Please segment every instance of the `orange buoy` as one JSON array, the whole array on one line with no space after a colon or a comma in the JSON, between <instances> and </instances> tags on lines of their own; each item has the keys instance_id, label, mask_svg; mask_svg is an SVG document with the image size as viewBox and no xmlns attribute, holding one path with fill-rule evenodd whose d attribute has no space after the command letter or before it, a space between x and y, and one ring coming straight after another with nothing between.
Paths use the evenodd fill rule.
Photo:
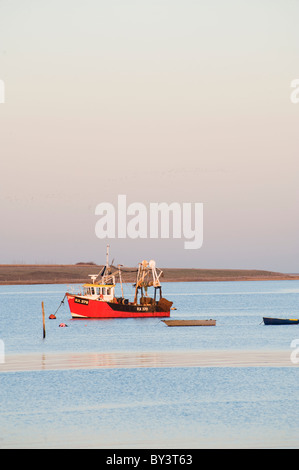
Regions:
<instances>
[{"instance_id":1,"label":"orange buoy","mask_svg":"<svg viewBox=\"0 0 299 470\"><path fill-rule=\"evenodd\" d=\"M50 314L49 317L49 319L56 319L56 316L54 314Z\"/></svg>"},{"instance_id":2,"label":"orange buoy","mask_svg":"<svg viewBox=\"0 0 299 470\"><path fill-rule=\"evenodd\" d=\"M68 326L64 323L60 323L59 326L60 327L66 327Z\"/></svg>"}]
</instances>

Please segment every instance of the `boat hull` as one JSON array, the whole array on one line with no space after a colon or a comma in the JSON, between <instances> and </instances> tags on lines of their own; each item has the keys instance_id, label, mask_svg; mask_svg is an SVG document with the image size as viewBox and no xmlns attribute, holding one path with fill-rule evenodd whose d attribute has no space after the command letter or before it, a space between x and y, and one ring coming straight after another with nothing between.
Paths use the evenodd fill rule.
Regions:
<instances>
[{"instance_id":1,"label":"boat hull","mask_svg":"<svg viewBox=\"0 0 299 470\"><path fill-rule=\"evenodd\" d=\"M215 326L216 324L216 320L209 319L211 320L163 320L163 321L167 326L172 327L181 327L196 326Z\"/></svg>"},{"instance_id":2,"label":"boat hull","mask_svg":"<svg viewBox=\"0 0 299 470\"><path fill-rule=\"evenodd\" d=\"M264 324L267 325L290 325L299 324L299 319L287 319L275 318L263 317Z\"/></svg>"},{"instance_id":3,"label":"boat hull","mask_svg":"<svg viewBox=\"0 0 299 470\"><path fill-rule=\"evenodd\" d=\"M121 304L110 302L88 299L82 297L67 293L68 304L73 318L129 318L152 317L170 317L170 307L168 311L161 311L157 306L151 305L143 305Z\"/></svg>"}]
</instances>

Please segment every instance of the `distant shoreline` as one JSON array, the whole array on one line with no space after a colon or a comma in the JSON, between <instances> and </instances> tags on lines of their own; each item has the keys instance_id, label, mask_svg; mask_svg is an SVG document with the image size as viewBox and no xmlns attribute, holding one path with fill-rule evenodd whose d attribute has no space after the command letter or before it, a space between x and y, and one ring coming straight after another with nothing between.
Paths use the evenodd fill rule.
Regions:
<instances>
[{"instance_id":1,"label":"distant shoreline","mask_svg":"<svg viewBox=\"0 0 299 470\"><path fill-rule=\"evenodd\" d=\"M38 265L4 264L0 265L0 285L50 284L69 284L84 283L90 279L88 275L97 274L102 270L102 265L86 264L81 263L74 265ZM231 281L291 280L299 280L299 274L291 274L262 270L218 269L175 268L161 268L163 272L162 282L208 282ZM136 276L136 268L129 268L125 267L126 272L121 274L124 282L135 282Z\"/></svg>"}]
</instances>

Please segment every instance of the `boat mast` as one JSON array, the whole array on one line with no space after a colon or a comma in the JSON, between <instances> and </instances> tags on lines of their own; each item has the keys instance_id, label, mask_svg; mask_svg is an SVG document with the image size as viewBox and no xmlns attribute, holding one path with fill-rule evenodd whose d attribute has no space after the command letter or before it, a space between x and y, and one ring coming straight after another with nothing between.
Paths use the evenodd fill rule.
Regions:
<instances>
[{"instance_id":1,"label":"boat mast","mask_svg":"<svg viewBox=\"0 0 299 470\"><path fill-rule=\"evenodd\" d=\"M114 284L115 282L114 277L109 271L109 249L110 245L107 245L106 250L106 264L102 270L100 274L100 275L102 278L101 282L103 283L101 284L106 284L106 283L110 284L109 282L110 278Z\"/></svg>"},{"instance_id":2,"label":"boat mast","mask_svg":"<svg viewBox=\"0 0 299 470\"><path fill-rule=\"evenodd\" d=\"M108 271L109 265L109 251L110 245L108 244L106 248L106 268Z\"/></svg>"},{"instance_id":3,"label":"boat mast","mask_svg":"<svg viewBox=\"0 0 299 470\"><path fill-rule=\"evenodd\" d=\"M160 292L160 300L162 296L162 289L161 284L159 279L163 272L159 268L159 274L157 273L156 264L154 260L150 260L149 265L152 271L153 282L154 290L154 299L156 302L156 294L158 289Z\"/></svg>"},{"instance_id":4,"label":"boat mast","mask_svg":"<svg viewBox=\"0 0 299 470\"><path fill-rule=\"evenodd\" d=\"M140 273L141 263L139 263L137 276L136 283L135 293L134 300L134 304L137 304L138 286L139 288L139 277Z\"/></svg>"},{"instance_id":5,"label":"boat mast","mask_svg":"<svg viewBox=\"0 0 299 470\"><path fill-rule=\"evenodd\" d=\"M145 289L147 297L147 287L152 286L154 287L154 300L156 300L156 291L159 290L160 292L160 299L162 295L162 291L161 284L159 279L162 274L162 270L160 270L159 274L157 273L156 264L154 260L150 260L150 263L143 259L143 262L139 264L135 291L134 304L137 304L138 288L142 289L141 290L141 297L143 297L143 286ZM152 275L152 280L149 279L150 272Z\"/></svg>"},{"instance_id":6,"label":"boat mast","mask_svg":"<svg viewBox=\"0 0 299 470\"><path fill-rule=\"evenodd\" d=\"M121 267L124 266L119 264L118 267L119 273L120 287L121 285L122 298L124 298L123 287L122 280L121 271Z\"/></svg>"}]
</instances>

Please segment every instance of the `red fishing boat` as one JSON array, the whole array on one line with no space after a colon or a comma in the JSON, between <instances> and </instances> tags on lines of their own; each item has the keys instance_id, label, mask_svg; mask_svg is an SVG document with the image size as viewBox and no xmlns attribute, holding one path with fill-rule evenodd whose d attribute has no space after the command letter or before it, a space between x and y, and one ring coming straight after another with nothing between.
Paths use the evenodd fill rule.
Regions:
<instances>
[{"instance_id":1,"label":"red fishing boat","mask_svg":"<svg viewBox=\"0 0 299 470\"><path fill-rule=\"evenodd\" d=\"M75 294L67 292L66 294L71 314L73 318L117 318L152 317L169 317L172 304L173 303L162 297L162 287L159 279L162 273L161 269L157 269L154 259L148 262L144 260L138 266L136 283L134 284L135 290L134 301L124 298L121 275L122 271L121 266L116 267L110 267L108 259L109 255L108 246L106 265L98 275L90 275L92 281L83 285L83 289L82 293ZM116 280L118 275L122 295L117 298L115 294ZM148 288L153 286L154 292L154 297L148 296ZM159 299L156 298L159 293Z\"/></svg>"}]
</instances>

